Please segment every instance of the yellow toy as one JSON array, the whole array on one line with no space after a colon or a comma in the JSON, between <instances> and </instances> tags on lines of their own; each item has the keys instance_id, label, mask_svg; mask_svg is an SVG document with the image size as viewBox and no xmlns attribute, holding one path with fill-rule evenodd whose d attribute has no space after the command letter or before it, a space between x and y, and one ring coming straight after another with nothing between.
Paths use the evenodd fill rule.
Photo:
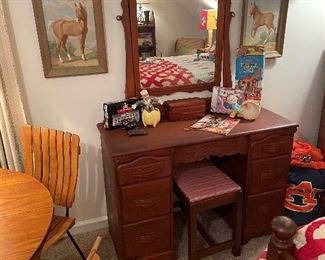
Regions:
<instances>
[{"instance_id":1,"label":"yellow toy","mask_svg":"<svg viewBox=\"0 0 325 260\"><path fill-rule=\"evenodd\" d=\"M147 110L143 109L142 112L142 121L144 126L151 125L154 127L160 122L161 116L160 110L157 108L156 107L153 111L149 112Z\"/></svg>"},{"instance_id":2,"label":"yellow toy","mask_svg":"<svg viewBox=\"0 0 325 260\"><path fill-rule=\"evenodd\" d=\"M154 107L155 104L163 104L163 101L161 101L153 97L150 97L147 90L143 90L140 92L142 99L131 106L134 110L137 106L142 106L142 121L144 126L148 126L152 125L152 126L156 127L159 122L160 122L161 116L159 109Z\"/></svg>"}]
</instances>

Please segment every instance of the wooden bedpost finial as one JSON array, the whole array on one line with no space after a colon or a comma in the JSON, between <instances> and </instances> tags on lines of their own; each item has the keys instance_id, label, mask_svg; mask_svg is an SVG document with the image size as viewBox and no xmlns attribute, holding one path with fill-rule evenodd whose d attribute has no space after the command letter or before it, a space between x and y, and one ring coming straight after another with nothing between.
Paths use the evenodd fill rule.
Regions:
<instances>
[{"instance_id":1,"label":"wooden bedpost finial","mask_svg":"<svg viewBox=\"0 0 325 260\"><path fill-rule=\"evenodd\" d=\"M289 218L284 216L277 216L272 220L271 225L272 233L270 242L268 246L268 250L267 257L268 260L289 259L293 248L293 237L297 229L295 222Z\"/></svg>"}]
</instances>

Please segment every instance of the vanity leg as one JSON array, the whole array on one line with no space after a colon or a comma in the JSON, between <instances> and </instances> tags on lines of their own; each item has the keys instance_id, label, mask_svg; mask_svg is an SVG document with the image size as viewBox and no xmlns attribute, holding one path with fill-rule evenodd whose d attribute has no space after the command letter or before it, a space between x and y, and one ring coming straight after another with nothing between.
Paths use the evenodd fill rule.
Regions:
<instances>
[{"instance_id":1,"label":"vanity leg","mask_svg":"<svg viewBox=\"0 0 325 260\"><path fill-rule=\"evenodd\" d=\"M192 209L188 209L188 237L188 251L189 257L188 255L189 260L197 260L198 258L197 239L197 215L196 211Z\"/></svg>"}]
</instances>

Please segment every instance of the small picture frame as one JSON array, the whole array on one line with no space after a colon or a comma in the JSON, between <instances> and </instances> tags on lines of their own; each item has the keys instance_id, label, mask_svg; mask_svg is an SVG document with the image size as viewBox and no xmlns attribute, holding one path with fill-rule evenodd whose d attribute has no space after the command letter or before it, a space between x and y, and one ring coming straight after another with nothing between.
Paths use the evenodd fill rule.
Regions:
<instances>
[{"instance_id":1,"label":"small picture frame","mask_svg":"<svg viewBox=\"0 0 325 260\"><path fill-rule=\"evenodd\" d=\"M232 88L224 87L214 87L213 90L211 103L211 107L210 111L214 113L230 114L234 111L234 106L240 106L245 99L244 94L244 90Z\"/></svg>"},{"instance_id":2,"label":"small picture frame","mask_svg":"<svg viewBox=\"0 0 325 260\"><path fill-rule=\"evenodd\" d=\"M277 58L282 56L285 34L287 15L289 0L243 0L242 26L241 35L241 45L250 46L263 46L265 50L265 58Z\"/></svg>"}]
</instances>

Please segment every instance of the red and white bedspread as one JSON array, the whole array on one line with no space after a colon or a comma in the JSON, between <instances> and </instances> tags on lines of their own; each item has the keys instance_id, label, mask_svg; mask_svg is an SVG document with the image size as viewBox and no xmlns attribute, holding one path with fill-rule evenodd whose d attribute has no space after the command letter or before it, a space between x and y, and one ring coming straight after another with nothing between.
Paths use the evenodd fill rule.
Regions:
<instances>
[{"instance_id":1,"label":"red and white bedspread","mask_svg":"<svg viewBox=\"0 0 325 260\"><path fill-rule=\"evenodd\" d=\"M184 55L182 56L176 56L160 58L151 58L151 63L140 62L139 66L140 74L140 83L142 89L161 88L171 86L177 86L195 84L195 83L212 81L214 76L214 63L209 61L194 61L196 55Z\"/></svg>"}]
</instances>

